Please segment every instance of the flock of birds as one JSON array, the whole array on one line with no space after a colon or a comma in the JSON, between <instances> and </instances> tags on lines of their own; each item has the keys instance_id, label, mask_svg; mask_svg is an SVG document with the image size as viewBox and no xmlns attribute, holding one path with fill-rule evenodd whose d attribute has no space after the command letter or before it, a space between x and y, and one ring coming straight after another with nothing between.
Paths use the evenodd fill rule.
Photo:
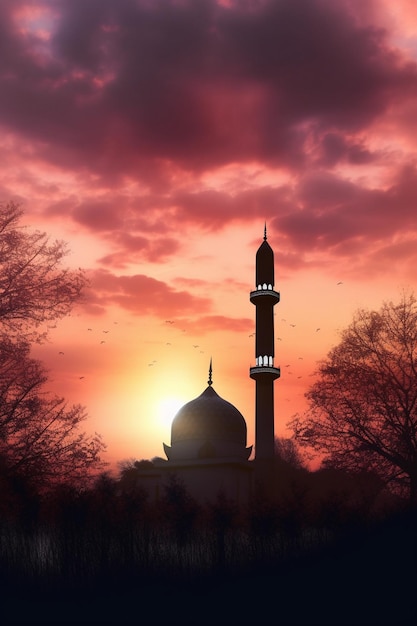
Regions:
<instances>
[{"instance_id":1,"label":"flock of birds","mask_svg":"<svg viewBox=\"0 0 417 626\"><path fill-rule=\"evenodd\" d=\"M65 354L65 352L61 350L58 353L59 356L64 356ZM86 376L82 375L78 377L80 381L81 380L85 379L85 377ZM89 332L93 332L93 328L90 327L86 329ZM102 333L106 334L110 332L109 330L102 330ZM104 340L99 341L100 345L104 344L107 342ZM119 322L115 321L114 324L116 324Z\"/></svg>"},{"instance_id":2,"label":"flock of birds","mask_svg":"<svg viewBox=\"0 0 417 626\"><path fill-rule=\"evenodd\" d=\"M175 324L175 320L168 319L164 322L169 325ZM153 367L157 362L156 358L153 361L148 363L148 367ZM191 344L194 349L200 348L200 344ZM288 325L292 328L296 327L296 323L291 323ZM249 338L255 337L256 333L252 332L249 336ZM106 329L101 332L107 335L110 331ZM57 353L61 356L65 355L64 351L60 351ZM315 330L315 332L319 332L322 329L318 326ZM89 332L93 332L93 328L90 327L86 329ZM100 345L106 344L106 340L101 340ZM285 323L288 321L284 318L281 318L281 322ZM79 376L79 380L85 379L84 375ZM287 368L291 367L291 364L287 364L283 367ZM342 285L344 282L340 281L335 284ZM277 337L277 341L282 341L282 337ZM165 345L169 346L173 345L167 341ZM199 350L200 354L204 354L204 350ZM299 356L297 360L303 360L303 357ZM301 380L302 376L300 375L296 377ZM288 370L287 374L292 374L292 372ZM116 324L119 322L115 321L112 323ZM184 328L181 332L186 332Z\"/></svg>"},{"instance_id":3,"label":"flock of birds","mask_svg":"<svg viewBox=\"0 0 417 626\"><path fill-rule=\"evenodd\" d=\"M171 325L175 323L175 320L165 320L165 323ZM157 360L153 360L152 362L148 363L148 367L152 367L156 362L157 364ZM198 344L192 344L192 347L195 349L200 348L200 345ZM166 342L166 344L164 345L170 346L173 344L170 342ZM199 350L200 354L204 354L204 352L203 350ZM182 329L182 332L186 332L185 329Z\"/></svg>"},{"instance_id":4,"label":"flock of birds","mask_svg":"<svg viewBox=\"0 0 417 626\"><path fill-rule=\"evenodd\" d=\"M291 323L288 325L293 328L295 328L297 324ZM315 330L316 333L320 331L322 329L318 326ZM281 322L287 323L286 322L288 321L284 318L281 318ZM291 367L291 364L287 364L283 367L287 368ZM277 337L277 341L282 341L282 337ZM297 379L301 379L303 375L299 375L298 374ZM343 284L341 280L336 284L339 285ZM299 356L301 357L298 357L298 360L303 360L303 357ZM286 372L290 375L294 373L290 371ZM251 333L253 334L249 335L250 337L255 335L255 333Z\"/></svg>"}]
</instances>

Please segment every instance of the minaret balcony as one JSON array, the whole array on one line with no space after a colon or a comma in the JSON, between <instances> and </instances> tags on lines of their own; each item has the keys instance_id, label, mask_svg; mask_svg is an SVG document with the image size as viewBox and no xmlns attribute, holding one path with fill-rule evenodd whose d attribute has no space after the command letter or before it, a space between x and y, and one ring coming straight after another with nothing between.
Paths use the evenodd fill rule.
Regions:
<instances>
[{"instance_id":1,"label":"minaret balcony","mask_svg":"<svg viewBox=\"0 0 417 626\"><path fill-rule=\"evenodd\" d=\"M273 366L267 365L257 365L250 368L250 377L253 379L268 379L274 380L280 377L280 369Z\"/></svg>"},{"instance_id":2,"label":"minaret balcony","mask_svg":"<svg viewBox=\"0 0 417 626\"><path fill-rule=\"evenodd\" d=\"M280 369L275 367L273 363L273 355L264 355L256 358L256 363L255 367L250 367L250 376L255 379L259 375L263 376L266 374L274 379L280 377Z\"/></svg>"},{"instance_id":3,"label":"minaret balcony","mask_svg":"<svg viewBox=\"0 0 417 626\"><path fill-rule=\"evenodd\" d=\"M280 293L274 290L272 285L264 283L263 285L259 284L256 290L250 292L250 301L255 304L260 303L263 301L268 301L274 305L280 301Z\"/></svg>"}]
</instances>

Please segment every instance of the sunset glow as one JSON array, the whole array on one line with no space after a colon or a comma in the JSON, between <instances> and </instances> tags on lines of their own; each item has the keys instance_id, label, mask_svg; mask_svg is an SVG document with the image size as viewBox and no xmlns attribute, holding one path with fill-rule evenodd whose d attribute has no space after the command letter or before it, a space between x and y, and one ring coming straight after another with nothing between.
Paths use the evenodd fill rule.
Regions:
<instances>
[{"instance_id":1,"label":"sunset glow","mask_svg":"<svg viewBox=\"0 0 417 626\"><path fill-rule=\"evenodd\" d=\"M248 297L254 286L255 255L267 222L268 240L275 253L275 287L282 299L275 308L276 366L281 366L281 378L276 383L276 433L286 437L288 420L305 408L304 394L311 383L317 363L336 342L358 307L379 308L384 300L397 300L402 289L416 290L417 238L417 4L410 0L298 0L166 2L16 0L1 3L0 142L1 152L0 201L20 203L27 226L68 242L68 266L84 268L90 282L83 301L49 333L49 341L33 349L50 371L49 389L71 402L84 404L89 416L84 429L101 433L107 445L106 457L113 468L125 458L146 459L163 455L162 442L170 444L170 424L179 406L201 394L207 384L209 361L213 358L213 386L219 395L235 405L247 420L249 446L254 443L254 385L248 370L254 363L255 310Z\"/></svg>"},{"instance_id":2,"label":"sunset glow","mask_svg":"<svg viewBox=\"0 0 417 626\"><path fill-rule=\"evenodd\" d=\"M170 429L173 420L176 414L186 401L180 398L167 396L167 397L162 398L158 405L158 409L157 413L161 424L164 429Z\"/></svg>"}]
</instances>

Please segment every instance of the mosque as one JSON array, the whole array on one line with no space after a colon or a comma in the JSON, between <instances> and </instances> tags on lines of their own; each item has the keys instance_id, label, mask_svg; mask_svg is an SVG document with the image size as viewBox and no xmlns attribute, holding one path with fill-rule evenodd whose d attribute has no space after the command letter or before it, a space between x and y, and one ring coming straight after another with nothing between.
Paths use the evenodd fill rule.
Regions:
<instances>
[{"instance_id":1,"label":"mosque","mask_svg":"<svg viewBox=\"0 0 417 626\"><path fill-rule=\"evenodd\" d=\"M280 301L280 294L274 288L274 253L267 240L266 225L263 240L256 254L255 290L250 292L250 301L254 304L256 312L255 366L250 368L249 375L255 382L255 435L254 460L249 460L253 446L247 446L247 427L245 419L235 406L218 395L213 386L211 361L206 389L196 398L185 404L174 417L171 428L171 445L163 444L166 459L158 458L140 472L138 483L149 490L154 498L158 498L165 482L173 475L184 485L190 495L200 502L213 501L220 493L239 504L247 502L258 480L268 480L268 472L274 456L274 382L280 375L280 369L274 366L274 306Z\"/></svg>"}]
</instances>

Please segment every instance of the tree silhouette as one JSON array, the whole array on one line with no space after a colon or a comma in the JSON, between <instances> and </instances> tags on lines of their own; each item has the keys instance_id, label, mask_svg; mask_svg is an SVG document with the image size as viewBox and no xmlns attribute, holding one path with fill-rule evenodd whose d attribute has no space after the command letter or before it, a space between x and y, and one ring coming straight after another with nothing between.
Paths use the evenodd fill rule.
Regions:
<instances>
[{"instance_id":1,"label":"tree silhouette","mask_svg":"<svg viewBox=\"0 0 417 626\"><path fill-rule=\"evenodd\" d=\"M51 485L57 482L84 480L91 468L101 468L100 453L105 446L98 435L90 437L79 431L79 426L86 418L85 409L79 405L68 407L64 399L47 393L45 387L48 377L46 371L39 361L30 358L30 344L44 340L50 323L68 314L81 293L86 281L82 270L74 271L62 266L63 257L67 254L66 243L58 241L50 244L47 235L38 231L31 232L19 224L23 211L14 203L0 204L0 453L8 473L28 477L39 486Z\"/></svg>"},{"instance_id":2,"label":"tree silhouette","mask_svg":"<svg viewBox=\"0 0 417 626\"><path fill-rule=\"evenodd\" d=\"M304 463L299 449L295 440L290 438L280 437L275 437L274 444L274 453L276 457L285 462L292 467L300 469L304 467Z\"/></svg>"},{"instance_id":3,"label":"tree silhouette","mask_svg":"<svg viewBox=\"0 0 417 626\"><path fill-rule=\"evenodd\" d=\"M57 241L50 243L47 234L37 231L30 232L19 223L24 212L14 202L0 205L0 334L6 334L8 338L17 338L29 341L41 341L47 334L46 324L63 317L69 313L75 301L79 299L86 280L82 270L72 270L62 266L62 261L68 252L65 242Z\"/></svg>"},{"instance_id":4,"label":"tree silhouette","mask_svg":"<svg viewBox=\"0 0 417 626\"><path fill-rule=\"evenodd\" d=\"M305 415L295 417L291 423L296 440L302 445L309 446L324 455L325 465L353 472L364 471L375 473L388 485L408 495L412 503L417 503L417 302L414 295L403 294L399 303L386 302L379 311L357 310L351 325L341 334L341 342L329 352L326 358L319 364L318 377L306 395L310 405Z\"/></svg>"},{"instance_id":5,"label":"tree silhouette","mask_svg":"<svg viewBox=\"0 0 417 626\"><path fill-rule=\"evenodd\" d=\"M58 482L85 481L89 470L101 467L100 453L105 446L97 434L91 437L79 431L79 426L86 418L85 409L79 405L68 407L64 399L48 393L43 389L48 377L41 363L29 357L30 345L26 342L14 342L4 339L0 343L0 454L5 461L8 472L25 475L38 484L51 486Z\"/></svg>"}]
</instances>

